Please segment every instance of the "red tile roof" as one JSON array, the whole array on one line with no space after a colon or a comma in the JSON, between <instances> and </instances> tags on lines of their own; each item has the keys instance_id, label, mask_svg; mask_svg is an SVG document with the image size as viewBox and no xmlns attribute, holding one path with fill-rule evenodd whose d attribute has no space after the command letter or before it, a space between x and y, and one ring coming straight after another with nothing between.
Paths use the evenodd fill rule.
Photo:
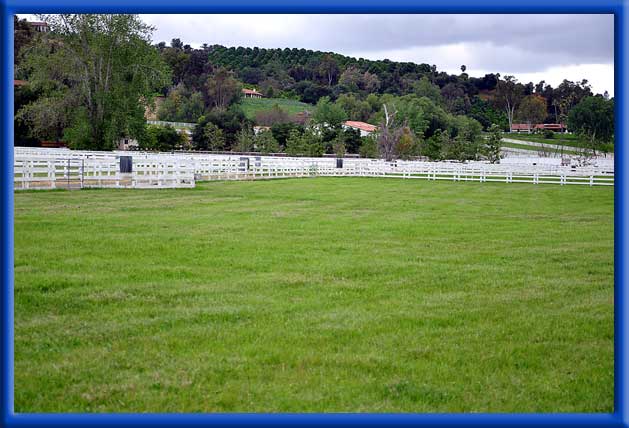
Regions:
<instances>
[{"instance_id":1,"label":"red tile roof","mask_svg":"<svg viewBox=\"0 0 629 428\"><path fill-rule=\"evenodd\" d=\"M377 126L368 123L357 121L347 121L343 123L344 125L349 127L359 129L366 132L373 132L377 130Z\"/></svg>"},{"instance_id":2,"label":"red tile roof","mask_svg":"<svg viewBox=\"0 0 629 428\"><path fill-rule=\"evenodd\" d=\"M23 86L27 84L27 82L23 80L20 80L14 79L14 86Z\"/></svg>"},{"instance_id":3,"label":"red tile roof","mask_svg":"<svg viewBox=\"0 0 629 428\"><path fill-rule=\"evenodd\" d=\"M255 90L252 90L244 88L243 87L242 92L243 94L252 95L258 95L262 96L263 95Z\"/></svg>"}]
</instances>

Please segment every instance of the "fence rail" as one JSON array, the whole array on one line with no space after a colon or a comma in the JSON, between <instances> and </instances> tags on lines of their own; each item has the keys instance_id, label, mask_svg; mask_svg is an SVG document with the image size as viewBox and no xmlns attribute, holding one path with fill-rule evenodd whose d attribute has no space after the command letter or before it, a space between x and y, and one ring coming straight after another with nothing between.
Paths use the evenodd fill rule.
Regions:
<instances>
[{"instance_id":1,"label":"fence rail","mask_svg":"<svg viewBox=\"0 0 629 428\"><path fill-rule=\"evenodd\" d=\"M118 162L104 159L42 158L25 158L16 157L14 163L14 189L44 189L105 188L165 188L194 187L195 183L193 166L188 163L158 160L150 161L139 160L133 163L133 173L120 173Z\"/></svg>"},{"instance_id":2,"label":"fence rail","mask_svg":"<svg viewBox=\"0 0 629 428\"><path fill-rule=\"evenodd\" d=\"M604 163L582 167L529 163L490 164L481 162L464 163L405 161L386 162L382 160L360 159L343 159L341 168L337 166L337 160L328 158L304 158L219 155L185 153L102 152L76 151L65 149L16 148L14 159L14 189L42 189L98 187L125 188L161 188L194 187L197 180L252 180L297 177L339 176L378 177L435 180L517 183L604 186L614 186L614 164ZM133 156L132 173L120 173L120 157L124 156Z\"/></svg>"}]
</instances>

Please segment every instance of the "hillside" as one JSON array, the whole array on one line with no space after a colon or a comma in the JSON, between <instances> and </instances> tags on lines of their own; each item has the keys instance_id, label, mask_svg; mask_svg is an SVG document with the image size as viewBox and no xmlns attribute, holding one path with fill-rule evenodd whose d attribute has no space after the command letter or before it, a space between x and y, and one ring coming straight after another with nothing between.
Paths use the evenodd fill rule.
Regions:
<instances>
[{"instance_id":1,"label":"hillside","mask_svg":"<svg viewBox=\"0 0 629 428\"><path fill-rule=\"evenodd\" d=\"M271 110L276 105L286 112L291 115L305 111L313 112L315 106L305 103L299 101L279 98L263 98L259 99L253 98L245 98L241 100L240 104L245 115L249 119L254 120L258 112Z\"/></svg>"}]
</instances>

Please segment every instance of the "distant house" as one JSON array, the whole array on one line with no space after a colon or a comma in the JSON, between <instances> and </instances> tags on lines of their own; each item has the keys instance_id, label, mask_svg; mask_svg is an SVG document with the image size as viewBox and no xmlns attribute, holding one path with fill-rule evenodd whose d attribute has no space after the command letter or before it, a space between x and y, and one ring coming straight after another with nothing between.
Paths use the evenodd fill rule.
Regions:
<instances>
[{"instance_id":1,"label":"distant house","mask_svg":"<svg viewBox=\"0 0 629 428\"><path fill-rule=\"evenodd\" d=\"M243 97L246 98L262 98L263 96L264 95L254 89L252 90L243 88L242 91Z\"/></svg>"},{"instance_id":2,"label":"distant house","mask_svg":"<svg viewBox=\"0 0 629 428\"><path fill-rule=\"evenodd\" d=\"M49 31L49 27L47 23L45 22L40 22L34 21L36 22L29 22L29 23L34 30L38 32L47 32Z\"/></svg>"},{"instance_id":3,"label":"distant house","mask_svg":"<svg viewBox=\"0 0 629 428\"><path fill-rule=\"evenodd\" d=\"M521 132L525 132L529 133L533 130L533 126L529 127L529 125L524 123L513 123L511 127L510 132L520 133Z\"/></svg>"},{"instance_id":4,"label":"distant house","mask_svg":"<svg viewBox=\"0 0 629 428\"><path fill-rule=\"evenodd\" d=\"M536 130L551 130L555 132L565 132L568 130L564 124L531 124L530 128L529 125L525 123L520 123L518 124L514 123L511 127L511 132L516 133L524 132L528 133L532 132Z\"/></svg>"},{"instance_id":5,"label":"distant house","mask_svg":"<svg viewBox=\"0 0 629 428\"><path fill-rule=\"evenodd\" d=\"M360 135L361 137L370 135L378 129L378 127L374 125L367 123L359 121L347 121L343 123L343 129L355 129L360 131Z\"/></svg>"},{"instance_id":6,"label":"distant house","mask_svg":"<svg viewBox=\"0 0 629 428\"><path fill-rule=\"evenodd\" d=\"M20 80L14 79L14 87L19 87L24 86L28 83L26 81L22 80Z\"/></svg>"}]
</instances>

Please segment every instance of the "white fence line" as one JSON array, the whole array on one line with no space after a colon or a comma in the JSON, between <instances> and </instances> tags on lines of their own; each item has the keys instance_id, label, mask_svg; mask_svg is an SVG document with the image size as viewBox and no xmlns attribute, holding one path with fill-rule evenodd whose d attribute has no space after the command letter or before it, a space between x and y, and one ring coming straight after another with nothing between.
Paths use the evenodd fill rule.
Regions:
<instances>
[{"instance_id":1,"label":"white fence line","mask_svg":"<svg viewBox=\"0 0 629 428\"><path fill-rule=\"evenodd\" d=\"M37 158L33 157L25 158L15 156L14 164L14 189L101 188L166 188L195 187L194 171L192 164L179 161L147 160L134 161L132 173L121 173L117 162L104 159L63 159Z\"/></svg>"},{"instance_id":2,"label":"white fence line","mask_svg":"<svg viewBox=\"0 0 629 428\"><path fill-rule=\"evenodd\" d=\"M196 180L249 180L291 177L338 176L383 177L413 179L489 182L578 185L614 185L614 168L608 163L583 167L528 163L491 164L480 162L459 163L451 162L387 161L368 159L344 159L342 167L337 167L337 160L333 158L300 158L257 156L239 156L184 153L102 152L76 151L61 149L15 148L14 189L42 189L100 187L123 188L161 188L194 187ZM120 156L133 156L132 173L120 173Z\"/></svg>"}]
</instances>

